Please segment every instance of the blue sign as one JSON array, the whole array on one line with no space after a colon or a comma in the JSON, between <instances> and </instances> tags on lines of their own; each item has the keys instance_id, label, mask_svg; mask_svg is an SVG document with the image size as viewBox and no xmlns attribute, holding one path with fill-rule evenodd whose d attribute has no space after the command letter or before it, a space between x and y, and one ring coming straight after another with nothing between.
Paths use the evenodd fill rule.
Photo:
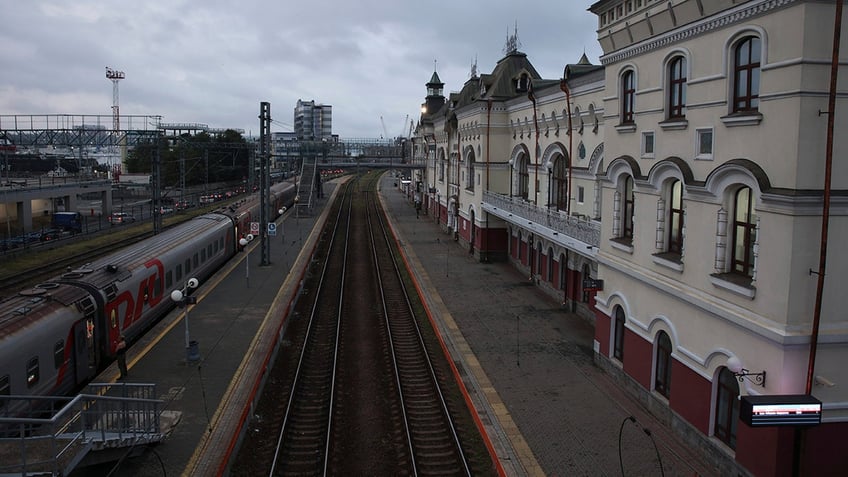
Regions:
<instances>
[{"instance_id":1,"label":"blue sign","mask_svg":"<svg viewBox=\"0 0 848 477\"><path fill-rule=\"evenodd\" d=\"M272 222L269 222L267 226L268 234L270 236L276 236L276 224Z\"/></svg>"}]
</instances>

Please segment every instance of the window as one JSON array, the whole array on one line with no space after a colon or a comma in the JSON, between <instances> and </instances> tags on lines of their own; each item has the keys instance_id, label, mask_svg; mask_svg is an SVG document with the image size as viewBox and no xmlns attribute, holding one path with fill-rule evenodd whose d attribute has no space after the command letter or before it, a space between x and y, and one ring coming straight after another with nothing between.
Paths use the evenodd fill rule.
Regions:
<instances>
[{"instance_id":1,"label":"window","mask_svg":"<svg viewBox=\"0 0 848 477\"><path fill-rule=\"evenodd\" d=\"M682 182L676 179L671 185L668 192L669 216L669 230L667 251L678 254L682 254L683 242L684 213L682 203Z\"/></svg>"},{"instance_id":2,"label":"window","mask_svg":"<svg viewBox=\"0 0 848 477\"><path fill-rule=\"evenodd\" d=\"M577 151L578 149L578 158L582 160L583 159L585 159L586 154L586 150L585 145L581 142L578 146Z\"/></svg>"},{"instance_id":3,"label":"window","mask_svg":"<svg viewBox=\"0 0 848 477\"><path fill-rule=\"evenodd\" d=\"M529 179L528 166L526 158L524 155L520 155L518 162L518 195L527 201L529 192Z\"/></svg>"},{"instance_id":4,"label":"window","mask_svg":"<svg viewBox=\"0 0 848 477\"><path fill-rule=\"evenodd\" d=\"M565 254L560 254L559 259L560 266L559 271L559 290L565 290L567 283L567 263Z\"/></svg>"},{"instance_id":5,"label":"window","mask_svg":"<svg viewBox=\"0 0 848 477\"><path fill-rule=\"evenodd\" d=\"M568 196L568 182L567 173L565 165L566 161L564 157L560 156L554 162L552 173L554 200L556 210L567 210L569 197Z\"/></svg>"},{"instance_id":6,"label":"window","mask_svg":"<svg viewBox=\"0 0 848 477\"><path fill-rule=\"evenodd\" d=\"M627 71L622 75L621 106L621 124L629 124L634 122L633 114L634 112L635 86L634 73L633 71Z\"/></svg>"},{"instance_id":7,"label":"window","mask_svg":"<svg viewBox=\"0 0 848 477\"><path fill-rule=\"evenodd\" d=\"M685 117L686 91L686 65L685 58L681 57L676 57L670 62L668 73L669 77L668 82L669 86L668 95L668 119L680 119Z\"/></svg>"},{"instance_id":8,"label":"window","mask_svg":"<svg viewBox=\"0 0 848 477\"><path fill-rule=\"evenodd\" d=\"M623 207L621 219L622 220L621 227L622 232L620 237L632 241L633 237L634 209L634 199L633 180L632 176L628 176L625 180L623 194Z\"/></svg>"},{"instance_id":9,"label":"window","mask_svg":"<svg viewBox=\"0 0 848 477\"><path fill-rule=\"evenodd\" d=\"M475 164L472 158L468 159L467 184L467 190L474 191L475 187Z\"/></svg>"},{"instance_id":10,"label":"window","mask_svg":"<svg viewBox=\"0 0 848 477\"><path fill-rule=\"evenodd\" d=\"M734 450L736 446L736 438L737 424L739 420L739 408L738 401L739 389L737 380L733 373L726 367L722 367L718 379L718 384L716 388L716 404L714 428L714 436Z\"/></svg>"},{"instance_id":11,"label":"window","mask_svg":"<svg viewBox=\"0 0 848 477\"><path fill-rule=\"evenodd\" d=\"M591 278L591 272L589 264L584 264L582 268L582 277L583 279L587 278ZM592 293L592 292L583 288L582 297L582 303L589 303Z\"/></svg>"},{"instance_id":12,"label":"window","mask_svg":"<svg viewBox=\"0 0 848 477\"><path fill-rule=\"evenodd\" d=\"M642 132L642 152L641 156L644 158L654 158L655 141L655 137L654 132Z\"/></svg>"},{"instance_id":13,"label":"window","mask_svg":"<svg viewBox=\"0 0 848 477\"><path fill-rule=\"evenodd\" d=\"M697 149L696 154L696 159L712 159L713 155L713 128L696 129L696 145Z\"/></svg>"},{"instance_id":14,"label":"window","mask_svg":"<svg viewBox=\"0 0 848 477\"><path fill-rule=\"evenodd\" d=\"M445 163L443 159L439 164L439 181L442 182L444 181L445 171Z\"/></svg>"},{"instance_id":15,"label":"window","mask_svg":"<svg viewBox=\"0 0 848 477\"><path fill-rule=\"evenodd\" d=\"M583 186L578 186L577 195L577 201L580 205L584 203L584 192L585 190Z\"/></svg>"},{"instance_id":16,"label":"window","mask_svg":"<svg viewBox=\"0 0 848 477\"><path fill-rule=\"evenodd\" d=\"M616 306L614 313L614 341L613 354L614 358L620 361L623 361L624 344L624 335L625 315L623 310L620 306Z\"/></svg>"},{"instance_id":17,"label":"window","mask_svg":"<svg viewBox=\"0 0 848 477\"><path fill-rule=\"evenodd\" d=\"M761 49L761 40L756 37L747 37L738 43L734 51L733 112L754 112L758 111Z\"/></svg>"},{"instance_id":18,"label":"window","mask_svg":"<svg viewBox=\"0 0 848 477\"><path fill-rule=\"evenodd\" d=\"M670 396L671 374L672 368L671 354L672 350L671 341L667 333L660 331L657 337L656 357L655 380L655 390L667 398L671 397Z\"/></svg>"},{"instance_id":19,"label":"window","mask_svg":"<svg viewBox=\"0 0 848 477\"><path fill-rule=\"evenodd\" d=\"M553 249L549 247L547 257L547 281L553 283L554 275L554 260Z\"/></svg>"},{"instance_id":20,"label":"window","mask_svg":"<svg viewBox=\"0 0 848 477\"><path fill-rule=\"evenodd\" d=\"M753 199L750 187L743 187L737 191L734 198L733 241L731 264L731 273L752 277L754 265L753 260L753 250L756 239L756 218L753 206Z\"/></svg>"},{"instance_id":21,"label":"window","mask_svg":"<svg viewBox=\"0 0 848 477\"><path fill-rule=\"evenodd\" d=\"M39 370L39 363L37 357L32 357L27 363L26 369L27 383L28 387L31 387L38 383L40 375Z\"/></svg>"},{"instance_id":22,"label":"window","mask_svg":"<svg viewBox=\"0 0 848 477\"><path fill-rule=\"evenodd\" d=\"M61 367L64 362L64 355L65 347L64 340L60 340L54 344L54 366L57 370Z\"/></svg>"},{"instance_id":23,"label":"window","mask_svg":"<svg viewBox=\"0 0 848 477\"><path fill-rule=\"evenodd\" d=\"M7 396L11 394L10 379L10 375L5 375L0 378L0 396Z\"/></svg>"}]
</instances>

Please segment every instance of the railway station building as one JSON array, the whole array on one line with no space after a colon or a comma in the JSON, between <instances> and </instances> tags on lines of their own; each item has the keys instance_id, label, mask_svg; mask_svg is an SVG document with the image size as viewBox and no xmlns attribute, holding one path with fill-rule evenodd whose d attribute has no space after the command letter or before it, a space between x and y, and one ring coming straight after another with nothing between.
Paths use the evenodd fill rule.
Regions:
<instances>
[{"instance_id":1,"label":"railway station building","mask_svg":"<svg viewBox=\"0 0 848 477\"><path fill-rule=\"evenodd\" d=\"M848 163L838 160L848 152L846 135L828 134L830 120L838 128L848 120L844 65L832 76L835 1L771 0L601 0L588 9L597 17L602 56L596 66L585 57L564 66L562 78L542 78L511 37L503 57L488 74L473 73L458 92L447 94L437 73L430 78L414 141L414 160L423 166L414 181L428 217L480 261L506 260L525 273L530 281L594 324L595 362L727 475L841 475L848 467L844 445L848 427L848 315L840 311L839 291L848 278ZM744 404L757 399L775 403L790 396L812 397L822 405L819 425L750 425ZM843 39L838 64L848 63L848 50Z\"/></svg>"}]
</instances>

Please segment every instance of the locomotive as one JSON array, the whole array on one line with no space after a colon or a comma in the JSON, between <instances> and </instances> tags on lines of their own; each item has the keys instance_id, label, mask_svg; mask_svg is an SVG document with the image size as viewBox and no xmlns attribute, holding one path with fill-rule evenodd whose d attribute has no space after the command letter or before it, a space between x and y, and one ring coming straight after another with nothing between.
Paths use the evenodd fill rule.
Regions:
<instances>
[{"instance_id":1,"label":"locomotive","mask_svg":"<svg viewBox=\"0 0 848 477\"><path fill-rule=\"evenodd\" d=\"M122 334L128 342L133 342L176 305L169 296L172 290L182 289L191 277L204 281L240 250L239 238L248 232L250 222L259 220L260 204L257 194L176 225L151 238L99 258L2 300L0 304L0 396L56 396L74 393L115 359L117 342ZM288 208L295 202L296 188L292 183L282 182L271 186L269 204L272 219L284 207ZM9 413L0 399L0 414Z\"/></svg>"}]
</instances>

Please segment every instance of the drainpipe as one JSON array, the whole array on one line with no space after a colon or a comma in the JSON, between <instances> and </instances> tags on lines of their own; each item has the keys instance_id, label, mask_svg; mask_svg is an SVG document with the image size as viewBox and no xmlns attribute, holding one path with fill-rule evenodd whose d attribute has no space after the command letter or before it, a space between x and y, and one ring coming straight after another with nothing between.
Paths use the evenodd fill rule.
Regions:
<instances>
[{"instance_id":1,"label":"drainpipe","mask_svg":"<svg viewBox=\"0 0 848 477\"><path fill-rule=\"evenodd\" d=\"M560 83L560 87L566 96L567 122L569 140L568 157L568 182L567 191L568 195L566 203L566 214L570 215L571 196L572 192L571 188L572 186L571 182L572 176L572 151L573 137L571 113L570 102L570 91L567 84L566 76L564 73L564 76Z\"/></svg>"},{"instance_id":2,"label":"drainpipe","mask_svg":"<svg viewBox=\"0 0 848 477\"><path fill-rule=\"evenodd\" d=\"M837 0L836 5L829 91L827 115L827 126L825 168L819 267L817 272L810 269L809 274L817 273L817 286L813 321L811 333L811 341L806 383L805 394L810 395L814 378L818 339L826 264L832 171L834 130L837 82L838 76L843 0ZM794 433L793 462L793 475L801 475L801 457L804 451L806 438L806 429L797 426Z\"/></svg>"},{"instance_id":3,"label":"drainpipe","mask_svg":"<svg viewBox=\"0 0 848 477\"><path fill-rule=\"evenodd\" d=\"M529 86L528 97L532 103L533 107L533 114L535 134L535 148L534 152L535 160L535 175L534 198L534 205L537 205L539 183L539 132L537 116L536 100L532 84L532 77L529 80Z\"/></svg>"},{"instance_id":4,"label":"drainpipe","mask_svg":"<svg viewBox=\"0 0 848 477\"><path fill-rule=\"evenodd\" d=\"M493 101L490 97L487 102L487 113L486 136L486 182L485 191L490 191L490 141L491 119L491 114ZM481 238L481 249L485 250L485 252L481 251L481 260L488 263L488 257L489 251L487 246L489 229L489 213L486 213L485 220L485 232Z\"/></svg>"}]
</instances>

